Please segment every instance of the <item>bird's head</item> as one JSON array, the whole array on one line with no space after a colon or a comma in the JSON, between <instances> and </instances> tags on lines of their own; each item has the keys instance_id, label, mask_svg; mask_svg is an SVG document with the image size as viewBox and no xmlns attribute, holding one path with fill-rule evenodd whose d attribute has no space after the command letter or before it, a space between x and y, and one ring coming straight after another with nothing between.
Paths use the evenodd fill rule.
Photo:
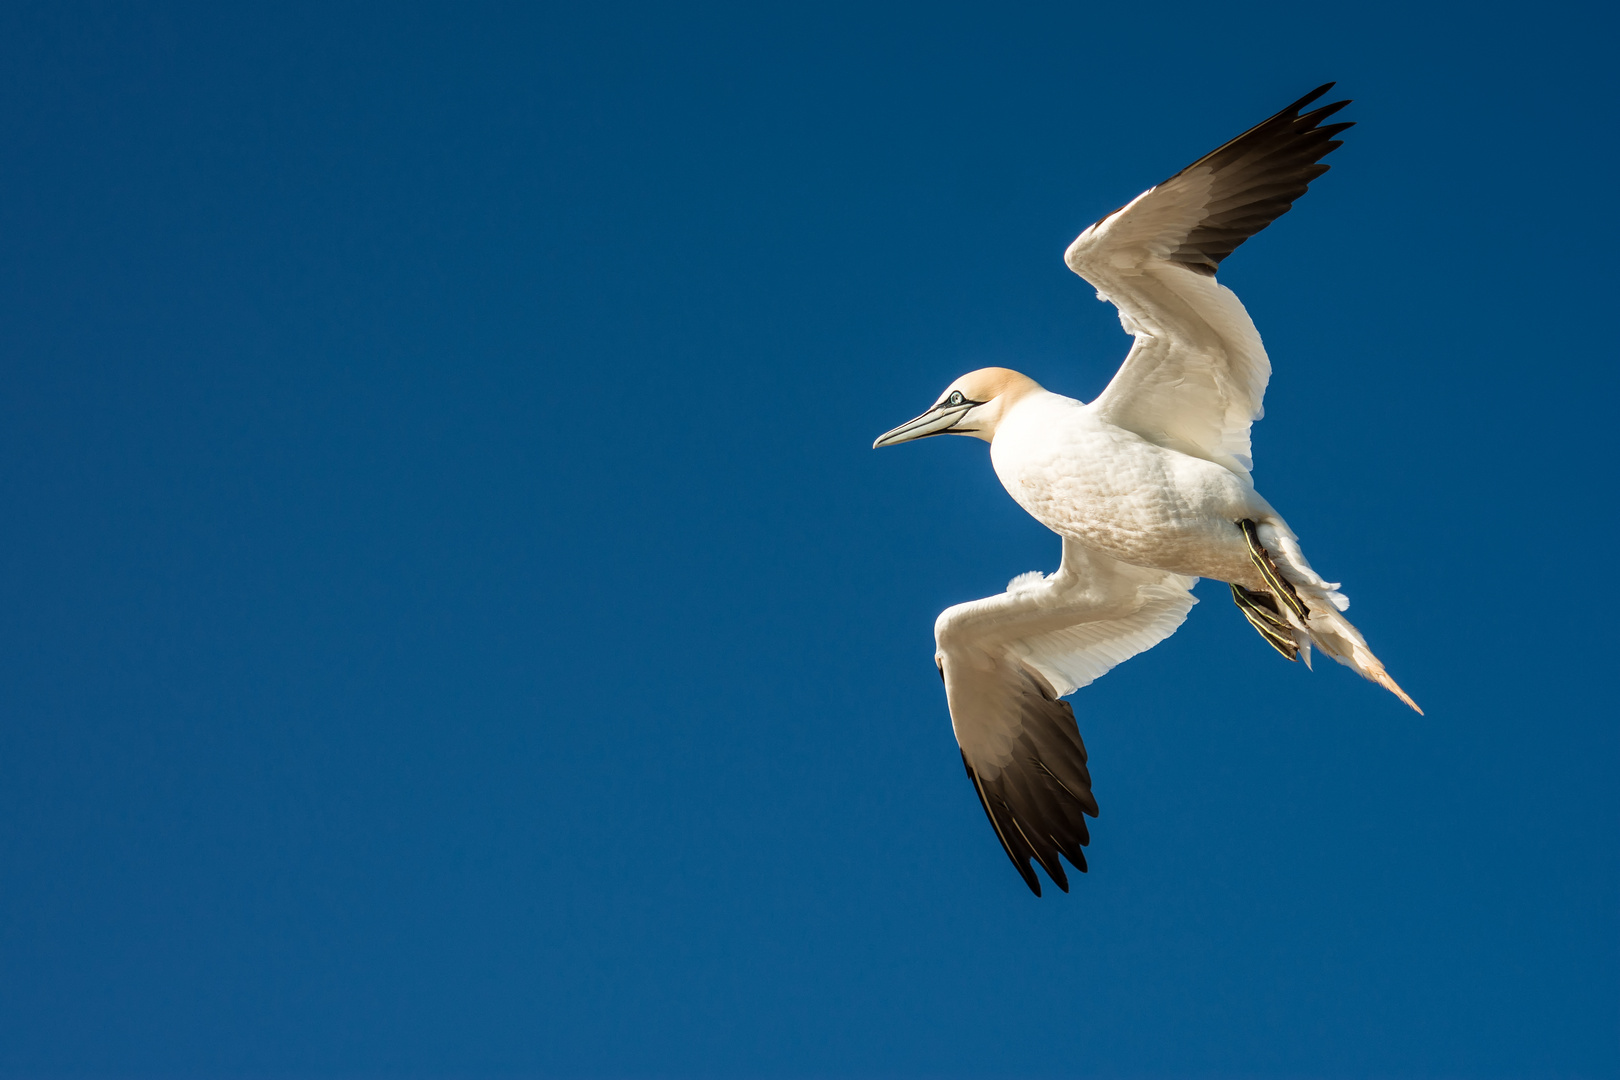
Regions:
<instances>
[{"instance_id":1,"label":"bird's head","mask_svg":"<svg viewBox=\"0 0 1620 1080\"><path fill-rule=\"evenodd\" d=\"M882 435L872 445L876 448L942 434L972 435L991 443L998 424L1013 403L1042 387L1023 374L1006 368L992 367L977 370L962 376L949 385L933 407L914 419Z\"/></svg>"}]
</instances>

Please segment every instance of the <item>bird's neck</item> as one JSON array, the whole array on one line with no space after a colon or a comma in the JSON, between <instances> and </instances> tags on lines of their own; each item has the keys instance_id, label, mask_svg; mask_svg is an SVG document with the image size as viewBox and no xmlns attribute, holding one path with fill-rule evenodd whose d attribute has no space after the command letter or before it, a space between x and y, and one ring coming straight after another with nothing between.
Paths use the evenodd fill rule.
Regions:
<instances>
[{"instance_id":1,"label":"bird's neck","mask_svg":"<svg viewBox=\"0 0 1620 1080\"><path fill-rule=\"evenodd\" d=\"M997 432L1017 418L1031 416L1045 406L1063 403L1074 405L1081 404L1074 399L1052 393L1032 382L1028 387L1020 388L1017 392L1003 395L975 411L973 418L975 436L993 444Z\"/></svg>"}]
</instances>

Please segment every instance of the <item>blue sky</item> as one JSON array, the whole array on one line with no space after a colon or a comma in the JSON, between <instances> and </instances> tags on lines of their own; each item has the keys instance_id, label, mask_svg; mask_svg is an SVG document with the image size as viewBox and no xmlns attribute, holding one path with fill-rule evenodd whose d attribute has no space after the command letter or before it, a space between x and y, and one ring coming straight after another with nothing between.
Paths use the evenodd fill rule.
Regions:
<instances>
[{"instance_id":1,"label":"blue sky","mask_svg":"<svg viewBox=\"0 0 1620 1080\"><path fill-rule=\"evenodd\" d=\"M1613 19L1596 5L1027 5L8 5L0 14L0 499L0 1076L1614 1076L1620 1072L1620 882L1613 659L1615 280ZM1114 315L1060 261L1080 227L1328 78L1360 122L1305 200L1221 268L1264 333L1276 371L1255 440L1258 478L1426 718L1339 667L1283 664L1210 582L1183 630L1074 698L1101 802L1087 876L1036 901L1005 861L964 778L931 659L934 614L1057 561L1058 542L1004 497L976 440L868 449L966 369L1002 363L1085 399L1101 389L1127 347Z\"/></svg>"}]
</instances>

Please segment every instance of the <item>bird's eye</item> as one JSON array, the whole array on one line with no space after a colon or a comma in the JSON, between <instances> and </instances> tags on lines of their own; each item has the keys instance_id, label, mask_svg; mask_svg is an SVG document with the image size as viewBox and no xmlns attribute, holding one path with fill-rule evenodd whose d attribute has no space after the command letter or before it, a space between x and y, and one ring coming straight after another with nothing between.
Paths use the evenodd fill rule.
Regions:
<instances>
[{"instance_id":1,"label":"bird's eye","mask_svg":"<svg viewBox=\"0 0 1620 1080\"><path fill-rule=\"evenodd\" d=\"M949 397L948 402L951 405L959 405L963 403L964 399L963 394L959 391L953 391Z\"/></svg>"}]
</instances>

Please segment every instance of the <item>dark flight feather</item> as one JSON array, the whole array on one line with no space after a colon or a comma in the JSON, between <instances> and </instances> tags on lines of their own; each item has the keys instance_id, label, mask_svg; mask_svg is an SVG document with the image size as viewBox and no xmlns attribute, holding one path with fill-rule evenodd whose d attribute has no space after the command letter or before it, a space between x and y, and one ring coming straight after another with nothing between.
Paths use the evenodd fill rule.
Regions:
<instances>
[{"instance_id":1,"label":"dark flight feather","mask_svg":"<svg viewBox=\"0 0 1620 1080\"><path fill-rule=\"evenodd\" d=\"M1349 121L1323 125L1323 121L1351 103L1347 100L1332 103L1303 114L1299 111L1326 93L1334 84L1328 82L1276 114L1204 156L1159 185L1155 189L1173 188L1180 179L1204 172L1213 173L1213 183L1203 215L1169 256L1171 261L1212 277L1223 259L1290 209L1294 201L1305 193L1311 181L1330 169L1319 160L1343 144L1334 137L1354 124Z\"/></svg>"},{"instance_id":2,"label":"dark flight feather","mask_svg":"<svg viewBox=\"0 0 1620 1080\"><path fill-rule=\"evenodd\" d=\"M1334 137L1352 125L1349 121L1322 126L1321 122L1351 103L1347 100L1332 103L1301 115L1300 110L1326 93L1334 84L1328 83L1312 91L1286 108L1193 163L1176 176L1207 168L1215 176L1205 216L1169 258L1203 274L1213 275L1221 261L1252 236L1286 213L1314 179L1330 169L1319 160L1343 144Z\"/></svg>"},{"instance_id":3,"label":"dark flight feather","mask_svg":"<svg viewBox=\"0 0 1620 1080\"><path fill-rule=\"evenodd\" d=\"M964 752L962 760L991 824L1006 853L1036 897L1041 895L1041 884L1030 860L1040 864L1061 890L1068 891L1069 883L1061 861L1065 857L1080 873L1088 870L1083 849L1090 839L1085 817L1098 815L1087 764L1087 754L1069 702L1058 699L1044 679L1028 668L1021 667L1022 683L1017 702L1022 728L1014 743L1013 760L990 779L979 773Z\"/></svg>"}]
</instances>

